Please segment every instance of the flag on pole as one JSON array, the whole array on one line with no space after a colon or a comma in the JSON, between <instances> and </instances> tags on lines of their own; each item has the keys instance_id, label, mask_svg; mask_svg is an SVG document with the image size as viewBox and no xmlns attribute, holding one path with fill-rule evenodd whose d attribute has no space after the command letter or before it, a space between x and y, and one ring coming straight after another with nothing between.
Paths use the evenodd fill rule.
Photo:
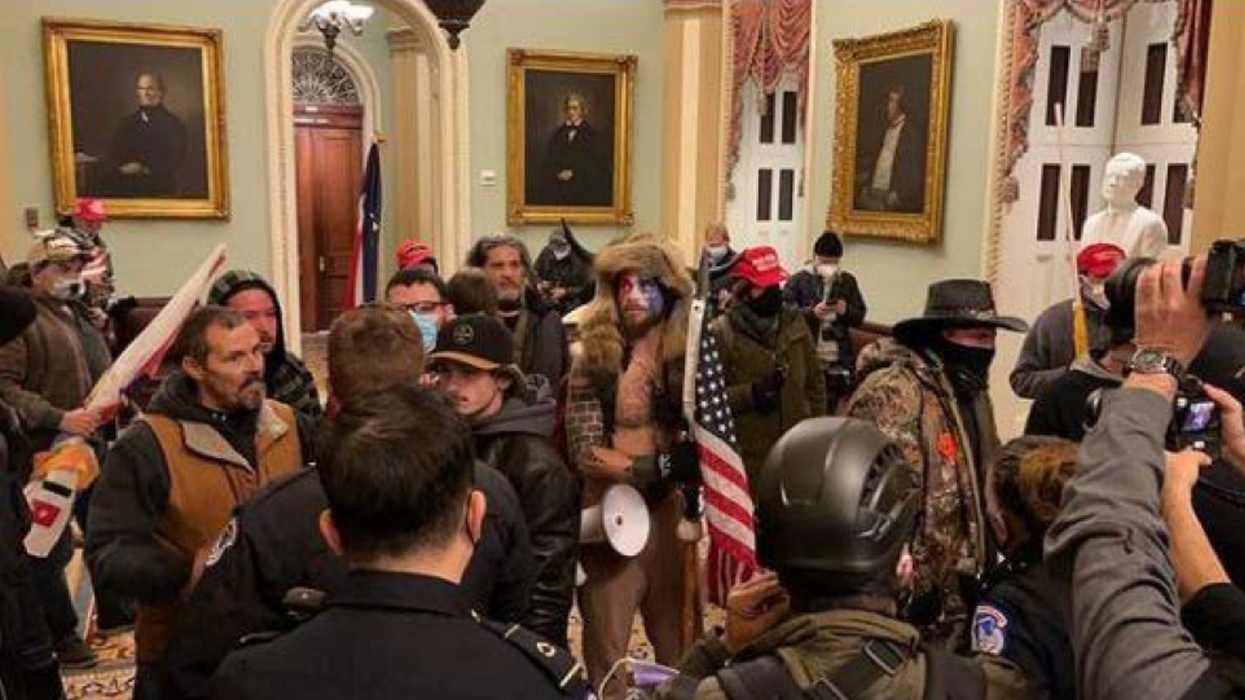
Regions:
<instances>
[{"instance_id":1,"label":"flag on pole","mask_svg":"<svg viewBox=\"0 0 1245 700\"><path fill-rule=\"evenodd\" d=\"M710 329L711 314L706 313L707 299L699 298L693 302L689 327L687 351L687 377L692 378L684 389L691 435L696 443L702 477L706 519L710 540L708 558L708 598L716 605L723 606L732 587L752 576L756 571L754 507L733 423L733 415L726 399L726 381L716 336Z\"/></svg>"},{"instance_id":2,"label":"flag on pole","mask_svg":"<svg viewBox=\"0 0 1245 700\"><path fill-rule=\"evenodd\" d=\"M85 402L85 408L98 411L106 417L113 415L120 409L122 393L141 376L154 376L185 321L196 305L206 294L213 279L225 264L225 246L221 243L206 258L195 273L164 306L150 323L125 349L96 383Z\"/></svg>"},{"instance_id":3,"label":"flag on pole","mask_svg":"<svg viewBox=\"0 0 1245 700\"><path fill-rule=\"evenodd\" d=\"M348 310L366 302L375 301L377 297L380 230L382 204L381 173L378 147L374 142L369 150L359 201L359 207L349 280L343 305Z\"/></svg>"}]
</instances>

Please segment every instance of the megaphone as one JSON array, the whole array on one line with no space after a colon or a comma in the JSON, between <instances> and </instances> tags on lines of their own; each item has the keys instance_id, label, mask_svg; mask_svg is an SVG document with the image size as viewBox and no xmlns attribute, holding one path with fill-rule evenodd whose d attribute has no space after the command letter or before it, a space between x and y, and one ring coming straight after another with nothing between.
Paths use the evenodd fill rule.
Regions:
<instances>
[{"instance_id":1,"label":"megaphone","mask_svg":"<svg viewBox=\"0 0 1245 700\"><path fill-rule=\"evenodd\" d=\"M614 484L607 488L600 503L581 511L580 543L585 544L607 543L619 554L626 557L632 557L640 553L648 541L651 525L647 506L641 494L634 488L625 484Z\"/></svg>"}]
</instances>

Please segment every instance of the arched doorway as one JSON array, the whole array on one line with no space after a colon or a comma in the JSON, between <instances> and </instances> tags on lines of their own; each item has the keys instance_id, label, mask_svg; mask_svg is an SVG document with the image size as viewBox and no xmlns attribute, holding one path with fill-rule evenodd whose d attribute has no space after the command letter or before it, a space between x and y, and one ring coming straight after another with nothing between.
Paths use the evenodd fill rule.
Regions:
<instances>
[{"instance_id":1,"label":"arched doorway","mask_svg":"<svg viewBox=\"0 0 1245 700\"><path fill-rule=\"evenodd\" d=\"M452 51L434 17L420 0L374 0L374 4L387 10L407 24L418 39L429 68L428 99L431 105L426 126L436 147L419 157L427 166L421 168L420 177L428 179L437 207L430 238L444 268L452 269L465 255L467 233L470 229L468 204L467 83L466 51ZM297 26L323 0L277 0L269 20L265 43L265 91L268 144L270 199L271 281L285 302L285 328L301 328L302 305L298 239L297 188L291 54L296 43ZM299 341L297 333L288 335L293 344Z\"/></svg>"},{"instance_id":2,"label":"arched doorway","mask_svg":"<svg viewBox=\"0 0 1245 700\"><path fill-rule=\"evenodd\" d=\"M301 321L301 332L323 332L340 311L348 282L353 242L356 194L362 170L361 154L371 138L368 130L379 131L365 116L365 110L379 114L378 94L364 95L354 74L324 48L299 42L292 54L292 84L294 108L296 177Z\"/></svg>"}]
</instances>

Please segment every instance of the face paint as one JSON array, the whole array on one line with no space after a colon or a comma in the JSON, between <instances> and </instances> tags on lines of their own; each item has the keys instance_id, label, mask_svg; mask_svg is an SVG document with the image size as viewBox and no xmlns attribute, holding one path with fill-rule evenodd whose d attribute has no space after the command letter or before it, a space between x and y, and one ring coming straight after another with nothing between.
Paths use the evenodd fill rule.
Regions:
<instances>
[{"instance_id":1,"label":"face paint","mask_svg":"<svg viewBox=\"0 0 1245 700\"><path fill-rule=\"evenodd\" d=\"M617 303L624 322L629 328L638 329L650 325L658 320L664 312L665 300L660 285L653 278L644 278L634 273L626 273L620 277L618 282Z\"/></svg>"}]
</instances>

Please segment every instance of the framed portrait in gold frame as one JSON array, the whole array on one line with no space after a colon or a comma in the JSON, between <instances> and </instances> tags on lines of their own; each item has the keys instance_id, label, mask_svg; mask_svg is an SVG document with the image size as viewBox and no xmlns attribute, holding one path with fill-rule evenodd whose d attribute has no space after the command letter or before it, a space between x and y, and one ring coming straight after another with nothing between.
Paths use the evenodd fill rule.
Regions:
<instances>
[{"instance_id":1,"label":"framed portrait in gold frame","mask_svg":"<svg viewBox=\"0 0 1245 700\"><path fill-rule=\"evenodd\" d=\"M937 19L902 31L834 42L837 80L831 202L827 216L828 226L842 233L932 244L940 240L943 214L953 36L953 24Z\"/></svg>"},{"instance_id":2,"label":"framed portrait in gold frame","mask_svg":"<svg viewBox=\"0 0 1245 700\"><path fill-rule=\"evenodd\" d=\"M630 225L633 221L631 178L633 102L637 56L630 55L588 54L512 48L507 51L508 88L507 101L507 220L510 225L555 223L564 218L572 224Z\"/></svg>"},{"instance_id":3,"label":"framed portrait in gold frame","mask_svg":"<svg viewBox=\"0 0 1245 700\"><path fill-rule=\"evenodd\" d=\"M222 67L222 36L220 30L51 18L43 18L46 93L55 203L60 214L72 210L79 196L103 199L111 218L184 218L227 219L230 213Z\"/></svg>"}]
</instances>

